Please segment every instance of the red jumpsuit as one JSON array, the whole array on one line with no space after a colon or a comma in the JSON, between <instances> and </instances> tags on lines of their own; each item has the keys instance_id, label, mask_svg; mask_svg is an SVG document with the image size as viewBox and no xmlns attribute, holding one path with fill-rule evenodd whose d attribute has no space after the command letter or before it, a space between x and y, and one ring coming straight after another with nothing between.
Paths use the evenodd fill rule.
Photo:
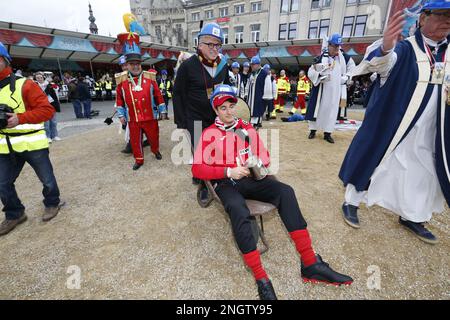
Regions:
<instances>
[{"instance_id":1,"label":"red jumpsuit","mask_svg":"<svg viewBox=\"0 0 450 320\"><path fill-rule=\"evenodd\" d=\"M128 79L119 84L116 89L116 107L127 107L129 116L128 122L130 133L130 141L132 148L134 157L137 164L144 164L144 156L142 146L142 132L144 132L151 146L151 150L155 155L159 150L159 131L158 120L159 108L164 104L164 100L159 89L157 82L153 80L144 72L142 76L141 86L142 90L137 90L133 83ZM138 84L140 77L134 77L134 83Z\"/></svg>"}]
</instances>

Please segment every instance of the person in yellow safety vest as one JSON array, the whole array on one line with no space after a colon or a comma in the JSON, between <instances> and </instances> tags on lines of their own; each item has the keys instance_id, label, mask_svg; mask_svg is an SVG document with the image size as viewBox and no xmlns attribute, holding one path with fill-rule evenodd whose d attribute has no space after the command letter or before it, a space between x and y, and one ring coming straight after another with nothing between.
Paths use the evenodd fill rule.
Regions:
<instances>
[{"instance_id":1,"label":"person in yellow safety vest","mask_svg":"<svg viewBox=\"0 0 450 320\"><path fill-rule=\"evenodd\" d=\"M108 79L106 81L105 79L105 83L106 99L108 100L112 100L112 81Z\"/></svg>"},{"instance_id":2,"label":"person in yellow safety vest","mask_svg":"<svg viewBox=\"0 0 450 320\"><path fill-rule=\"evenodd\" d=\"M45 210L42 221L48 221L55 217L64 203L60 201L60 193L49 157L49 143L44 130L44 122L50 120L55 112L46 95L34 81L23 78L16 78L11 67L11 58L3 44L0 41L0 197L6 217L0 225L0 236L7 234L20 224L27 220L24 207L17 194L14 184L26 162L33 168L43 185L43 191Z\"/></svg>"},{"instance_id":3,"label":"person in yellow safety vest","mask_svg":"<svg viewBox=\"0 0 450 320\"><path fill-rule=\"evenodd\" d=\"M162 95L165 103L165 107L163 111L162 109L160 113L161 120L169 120L168 113L169 100L172 98L172 87L173 89L172 83L168 78L168 74L167 70L162 70L161 73L161 78L159 86Z\"/></svg>"},{"instance_id":4,"label":"person in yellow safety vest","mask_svg":"<svg viewBox=\"0 0 450 320\"><path fill-rule=\"evenodd\" d=\"M292 115L296 113L298 109L301 109L301 112L303 115L306 114L306 97L310 92L310 82L306 75L304 70L301 70L299 74L299 80L297 86L297 100L294 106L288 114Z\"/></svg>"},{"instance_id":5,"label":"person in yellow safety vest","mask_svg":"<svg viewBox=\"0 0 450 320\"><path fill-rule=\"evenodd\" d=\"M289 80L286 76L286 74L285 70L281 70L280 72L280 76L278 77L276 81L277 87L277 98L275 101L275 107L271 115L272 119L276 118L276 113L279 113L284 112L285 100L286 97L290 90L290 85Z\"/></svg>"},{"instance_id":6,"label":"person in yellow safety vest","mask_svg":"<svg viewBox=\"0 0 450 320\"><path fill-rule=\"evenodd\" d=\"M99 80L95 82L95 87L94 85L96 95L96 99L99 100L103 99L102 98L102 84L100 80Z\"/></svg>"}]
</instances>

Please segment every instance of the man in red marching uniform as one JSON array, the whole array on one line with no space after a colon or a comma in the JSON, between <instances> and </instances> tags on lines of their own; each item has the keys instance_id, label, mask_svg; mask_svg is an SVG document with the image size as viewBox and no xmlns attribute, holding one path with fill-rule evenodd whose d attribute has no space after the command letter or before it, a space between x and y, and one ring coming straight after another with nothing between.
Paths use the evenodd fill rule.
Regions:
<instances>
[{"instance_id":1,"label":"man in red marching uniform","mask_svg":"<svg viewBox=\"0 0 450 320\"><path fill-rule=\"evenodd\" d=\"M152 152L158 160L162 159L159 149L159 128L158 124L159 108L164 105L164 101L156 81L153 74L142 70L140 49L137 45L139 42L139 36L135 34L126 34L119 35L119 41L125 45L125 54L128 67L128 71L122 73L117 86L116 105L120 120L124 125L125 121L125 112L128 112L128 123L130 131L130 140L135 160L133 170L137 170L144 164L144 156L142 146L142 133L144 132L150 144Z\"/></svg>"}]
</instances>

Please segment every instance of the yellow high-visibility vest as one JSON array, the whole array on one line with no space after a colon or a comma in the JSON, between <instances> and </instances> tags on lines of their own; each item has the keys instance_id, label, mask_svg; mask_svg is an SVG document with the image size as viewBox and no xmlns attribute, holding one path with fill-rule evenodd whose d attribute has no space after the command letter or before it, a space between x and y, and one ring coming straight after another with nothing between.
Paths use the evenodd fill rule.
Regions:
<instances>
[{"instance_id":1,"label":"yellow high-visibility vest","mask_svg":"<svg viewBox=\"0 0 450 320\"><path fill-rule=\"evenodd\" d=\"M164 83L162 80L159 86L161 92L163 95L163 90L166 90L167 96L169 98L173 97L172 96L171 92L169 91L171 87L171 82L168 80L166 80L166 87L164 87Z\"/></svg>"},{"instance_id":2,"label":"yellow high-visibility vest","mask_svg":"<svg viewBox=\"0 0 450 320\"><path fill-rule=\"evenodd\" d=\"M286 77L281 78L281 77L276 80L278 94L280 95L284 94L289 93L290 89L290 85L289 82Z\"/></svg>"},{"instance_id":3,"label":"yellow high-visibility vest","mask_svg":"<svg viewBox=\"0 0 450 320\"><path fill-rule=\"evenodd\" d=\"M1 133L12 134L22 134L18 136L10 136L9 139L13 150L16 152L34 151L44 149L49 147L49 145L44 128L44 123L38 124L21 124L13 128L4 129L0 130L0 154L9 154L10 152L9 148L8 148L6 135ZM24 78L16 80L16 88L14 94L12 94L9 84L0 90L0 103L5 104L13 108L15 113L19 114L27 112L26 111L22 95L22 88L26 80L27 79ZM34 131L38 132L30 133ZM13 98L11 98L11 93Z\"/></svg>"},{"instance_id":4,"label":"yellow high-visibility vest","mask_svg":"<svg viewBox=\"0 0 450 320\"><path fill-rule=\"evenodd\" d=\"M304 77L299 79L297 89L297 94L300 95L305 95L310 93L310 84L308 79L305 75Z\"/></svg>"},{"instance_id":5,"label":"yellow high-visibility vest","mask_svg":"<svg viewBox=\"0 0 450 320\"><path fill-rule=\"evenodd\" d=\"M108 80L105 84L105 89L108 90L112 90L112 83L109 81Z\"/></svg>"}]
</instances>

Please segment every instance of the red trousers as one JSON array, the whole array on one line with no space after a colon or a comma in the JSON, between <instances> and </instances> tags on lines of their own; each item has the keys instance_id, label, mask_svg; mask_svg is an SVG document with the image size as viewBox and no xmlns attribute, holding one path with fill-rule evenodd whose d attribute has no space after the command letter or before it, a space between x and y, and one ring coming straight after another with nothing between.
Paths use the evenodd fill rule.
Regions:
<instances>
[{"instance_id":1,"label":"red trousers","mask_svg":"<svg viewBox=\"0 0 450 320\"><path fill-rule=\"evenodd\" d=\"M278 96L274 103L275 107L277 106L284 107L285 105L285 95L278 95Z\"/></svg>"},{"instance_id":2,"label":"red trousers","mask_svg":"<svg viewBox=\"0 0 450 320\"><path fill-rule=\"evenodd\" d=\"M302 109L302 110L306 108L306 104L305 95L299 95L298 94L297 99L295 106L296 109Z\"/></svg>"},{"instance_id":3,"label":"red trousers","mask_svg":"<svg viewBox=\"0 0 450 320\"><path fill-rule=\"evenodd\" d=\"M130 133L130 142L132 147L133 153L136 163L140 164L144 164L144 156L142 144L143 134L144 132L150 144L152 153L156 154L159 150L159 126L157 120L148 120L150 121L136 122L128 122Z\"/></svg>"}]
</instances>

